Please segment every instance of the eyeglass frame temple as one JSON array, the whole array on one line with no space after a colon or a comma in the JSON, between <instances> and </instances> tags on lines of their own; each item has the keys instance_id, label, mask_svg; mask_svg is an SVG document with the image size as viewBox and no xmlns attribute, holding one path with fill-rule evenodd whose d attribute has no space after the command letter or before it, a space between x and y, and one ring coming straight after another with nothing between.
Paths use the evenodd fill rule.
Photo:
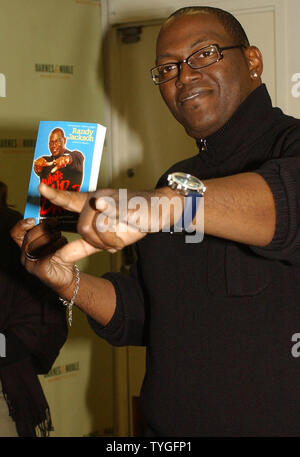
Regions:
<instances>
[{"instance_id":1,"label":"eyeglass frame temple","mask_svg":"<svg viewBox=\"0 0 300 457\"><path fill-rule=\"evenodd\" d=\"M151 71L158 67L160 65L153 67L150 69L151 77L155 84L158 85L162 84L176 78L180 73L180 68L182 63L187 63L187 60L195 54L200 51L206 47L212 46L216 46L219 52L220 56L221 57L214 62L212 63L215 63L219 61L224 57L222 53L223 49L224 50L239 48L247 48L246 46L242 44L238 45L223 47L221 47L217 44L213 44L211 45L205 46L196 51L189 56L185 59L179 62L169 62L176 65L178 69L178 74L175 76L167 80L168 81L157 82L154 78ZM198 67L200 69L213 64L209 64L202 67ZM192 68L193 70L193 67L189 67Z\"/></svg>"}]
</instances>

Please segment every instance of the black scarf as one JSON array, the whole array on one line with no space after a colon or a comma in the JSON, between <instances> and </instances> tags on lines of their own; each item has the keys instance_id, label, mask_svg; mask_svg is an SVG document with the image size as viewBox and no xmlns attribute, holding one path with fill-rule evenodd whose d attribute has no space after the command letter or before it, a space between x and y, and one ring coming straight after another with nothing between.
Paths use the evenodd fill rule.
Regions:
<instances>
[{"instance_id":1,"label":"black scarf","mask_svg":"<svg viewBox=\"0 0 300 457\"><path fill-rule=\"evenodd\" d=\"M36 278L26 272L23 268L19 267L14 272L9 274L0 269L0 332L6 336L6 357L0 357L0 378L2 385L3 393L8 405L10 415L16 424L17 431L20 437L49 436L49 432L53 430L49 407L37 375L49 371L67 337L67 328L65 316L65 308L61 306L55 293L45 286Z\"/></svg>"},{"instance_id":2,"label":"black scarf","mask_svg":"<svg viewBox=\"0 0 300 457\"><path fill-rule=\"evenodd\" d=\"M45 397L34 366L32 358L28 350L22 341L10 330L3 331L6 339L6 357L0 359L0 377L2 385L3 394L6 400L9 410L9 414L15 422L17 431L20 437L33 437L40 436L44 437L49 436L49 432L53 430L49 407Z\"/></svg>"}]
</instances>

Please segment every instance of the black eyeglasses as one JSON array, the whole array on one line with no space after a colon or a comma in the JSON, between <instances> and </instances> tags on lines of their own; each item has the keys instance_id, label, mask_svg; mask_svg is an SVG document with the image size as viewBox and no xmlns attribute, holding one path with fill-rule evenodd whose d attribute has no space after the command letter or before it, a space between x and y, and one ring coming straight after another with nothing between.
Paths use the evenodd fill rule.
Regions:
<instances>
[{"instance_id":1,"label":"black eyeglasses","mask_svg":"<svg viewBox=\"0 0 300 457\"><path fill-rule=\"evenodd\" d=\"M194 52L189 56L185 59L179 62L171 62L154 67L150 70L152 78L155 84L159 85L177 77L180 72L182 63L186 63L193 69L198 69L206 67L215 63L219 61L224 57L222 51L230 49L245 47L243 48L247 47L243 45L238 45L225 47L221 47L217 44L211 44L200 49Z\"/></svg>"}]
</instances>

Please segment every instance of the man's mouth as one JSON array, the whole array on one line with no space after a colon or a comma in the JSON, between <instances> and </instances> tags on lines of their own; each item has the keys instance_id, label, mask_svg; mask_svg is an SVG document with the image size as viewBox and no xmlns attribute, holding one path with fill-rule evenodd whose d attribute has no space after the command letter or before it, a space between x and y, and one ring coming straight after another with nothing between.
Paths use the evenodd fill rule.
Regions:
<instances>
[{"instance_id":1,"label":"man's mouth","mask_svg":"<svg viewBox=\"0 0 300 457\"><path fill-rule=\"evenodd\" d=\"M187 93L181 96L180 95L179 102L181 104L183 104L200 96L204 96L211 92L211 90L209 89L203 89L205 88L198 90L191 93Z\"/></svg>"}]
</instances>

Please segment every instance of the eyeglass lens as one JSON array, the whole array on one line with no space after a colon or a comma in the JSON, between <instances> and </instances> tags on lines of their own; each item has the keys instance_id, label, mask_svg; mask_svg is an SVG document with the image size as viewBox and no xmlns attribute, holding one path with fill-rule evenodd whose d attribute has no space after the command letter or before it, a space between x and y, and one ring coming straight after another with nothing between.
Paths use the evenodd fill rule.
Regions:
<instances>
[{"instance_id":1,"label":"eyeglass lens","mask_svg":"<svg viewBox=\"0 0 300 457\"><path fill-rule=\"evenodd\" d=\"M184 60L190 67L194 69L198 69L212 64L218 61L220 57L220 53L218 47L214 45L209 45L197 51ZM174 78L178 75L179 69L182 62L178 62L176 63L169 63L157 66L151 70L153 80L157 83L162 83Z\"/></svg>"}]
</instances>

